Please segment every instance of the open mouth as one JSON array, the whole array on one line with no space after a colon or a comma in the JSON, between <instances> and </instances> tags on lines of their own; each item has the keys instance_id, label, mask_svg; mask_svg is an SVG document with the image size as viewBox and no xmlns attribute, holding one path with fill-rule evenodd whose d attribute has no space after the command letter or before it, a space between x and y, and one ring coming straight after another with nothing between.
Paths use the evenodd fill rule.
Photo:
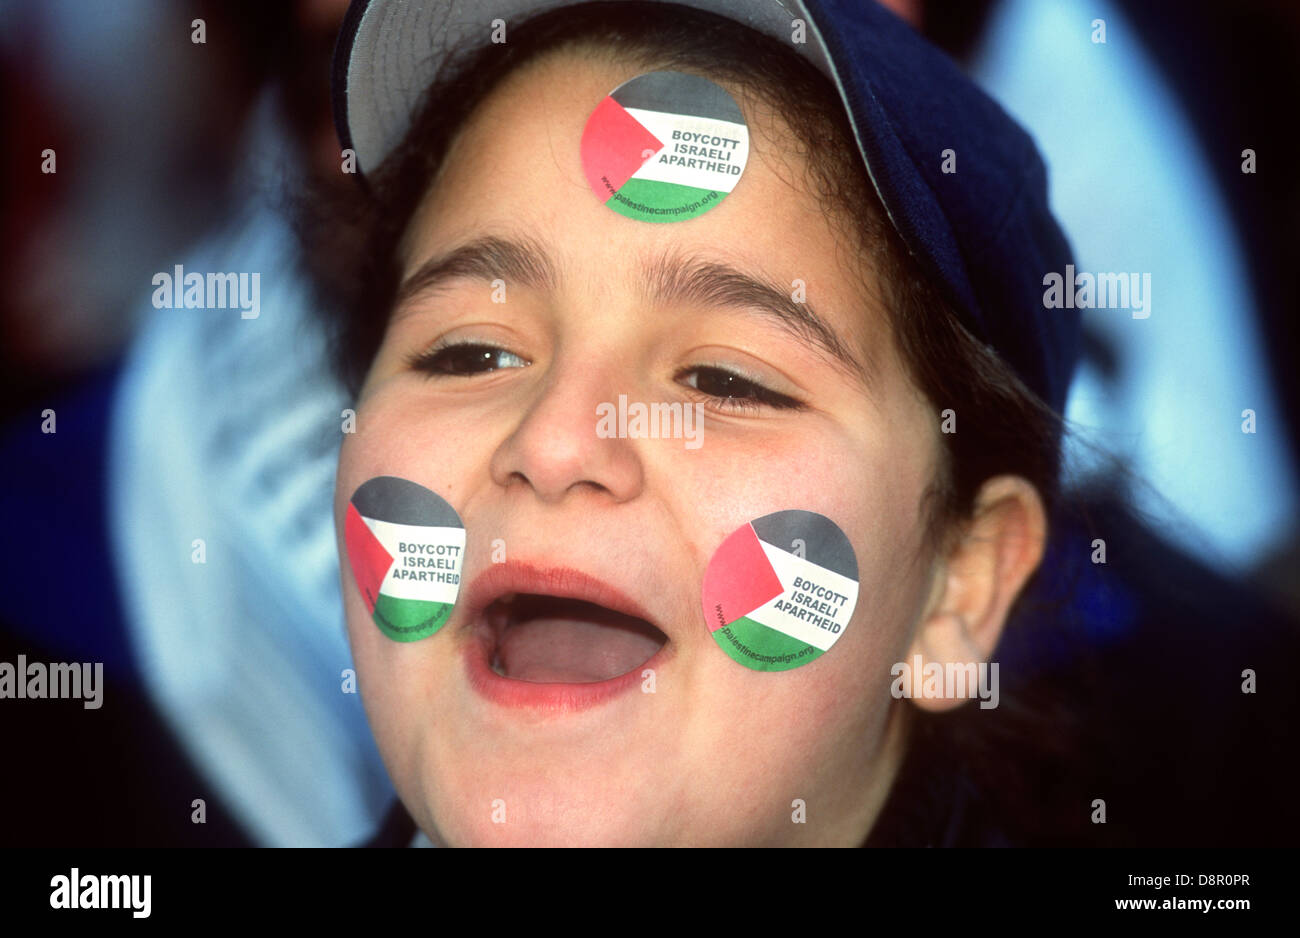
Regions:
<instances>
[{"instance_id":1,"label":"open mouth","mask_svg":"<svg viewBox=\"0 0 1300 938\"><path fill-rule=\"evenodd\" d=\"M493 642L489 658L492 671L501 677L522 682L581 684L608 681L638 669L658 653L668 640L666 634L648 621L589 601L534 593L508 593L489 603L483 615Z\"/></svg>"}]
</instances>

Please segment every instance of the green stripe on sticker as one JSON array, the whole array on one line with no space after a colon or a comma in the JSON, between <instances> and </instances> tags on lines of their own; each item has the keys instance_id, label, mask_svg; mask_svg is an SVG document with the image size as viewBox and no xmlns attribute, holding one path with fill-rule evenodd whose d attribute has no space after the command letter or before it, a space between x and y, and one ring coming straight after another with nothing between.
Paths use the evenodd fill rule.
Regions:
<instances>
[{"instance_id":1,"label":"green stripe on sticker","mask_svg":"<svg viewBox=\"0 0 1300 938\"><path fill-rule=\"evenodd\" d=\"M438 631L450 616L454 604L411 599L400 599L381 593L376 601L373 617L376 624L384 634L395 641L408 642L420 640Z\"/></svg>"},{"instance_id":2,"label":"green stripe on sticker","mask_svg":"<svg viewBox=\"0 0 1300 938\"><path fill-rule=\"evenodd\" d=\"M801 666L821 656L824 652L806 643L763 625L747 617L742 617L731 624L716 631L714 637L720 647L734 660L753 670L764 671L785 671Z\"/></svg>"},{"instance_id":3,"label":"green stripe on sticker","mask_svg":"<svg viewBox=\"0 0 1300 938\"><path fill-rule=\"evenodd\" d=\"M627 217L645 221L660 222L676 221L696 217L708 211L723 195L715 190L707 190L670 183L631 178L605 203L615 211Z\"/></svg>"}]
</instances>

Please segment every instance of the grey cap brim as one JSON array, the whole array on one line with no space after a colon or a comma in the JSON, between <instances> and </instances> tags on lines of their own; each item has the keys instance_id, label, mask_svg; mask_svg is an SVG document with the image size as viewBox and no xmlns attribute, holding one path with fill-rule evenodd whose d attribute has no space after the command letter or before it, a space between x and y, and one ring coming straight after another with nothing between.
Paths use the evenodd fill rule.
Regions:
<instances>
[{"instance_id":1,"label":"grey cap brim","mask_svg":"<svg viewBox=\"0 0 1300 938\"><path fill-rule=\"evenodd\" d=\"M573 5L573 0L496 0L488 6L480 0L442 0L436 3L401 0L371 0L351 5L342 28L334 61L333 90L336 123L343 146L354 150L361 174L374 170L403 139L421 99L450 51L488 44L496 19L510 25L546 11ZM649 0L691 7L726 17L785 42L834 81L830 57L800 0ZM792 42L795 19L806 23L806 42Z\"/></svg>"}]
</instances>

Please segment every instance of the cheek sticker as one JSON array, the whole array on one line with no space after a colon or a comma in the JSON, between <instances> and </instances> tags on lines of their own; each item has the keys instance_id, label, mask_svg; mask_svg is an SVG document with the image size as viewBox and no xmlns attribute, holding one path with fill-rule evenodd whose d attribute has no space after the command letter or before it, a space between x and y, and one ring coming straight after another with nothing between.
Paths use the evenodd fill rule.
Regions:
<instances>
[{"instance_id":1,"label":"cheek sticker","mask_svg":"<svg viewBox=\"0 0 1300 938\"><path fill-rule=\"evenodd\" d=\"M846 535L829 518L809 511L789 510L769 514L740 528L726 538L709 563L703 582L703 613L714 640L732 659L756 671L785 671L810 663L831 648L846 630L857 600L859 583L856 556Z\"/></svg>"},{"instance_id":2,"label":"cheek sticker","mask_svg":"<svg viewBox=\"0 0 1300 938\"><path fill-rule=\"evenodd\" d=\"M459 592L466 532L458 514L442 497L414 482L395 477L376 477L364 483L355 492L346 512L344 537L351 567L357 585L374 622L385 635L397 642L413 642L434 634L447 622Z\"/></svg>"},{"instance_id":3,"label":"cheek sticker","mask_svg":"<svg viewBox=\"0 0 1300 938\"><path fill-rule=\"evenodd\" d=\"M599 103L588 119L581 142L582 163L590 188L605 205L627 217L648 222L670 222L695 218L717 205L737 184L749 156L749 131L737 103L725 89L701 76L671 71L657 71L633 78L618 87Z\"/></svg>"}]
</instances>

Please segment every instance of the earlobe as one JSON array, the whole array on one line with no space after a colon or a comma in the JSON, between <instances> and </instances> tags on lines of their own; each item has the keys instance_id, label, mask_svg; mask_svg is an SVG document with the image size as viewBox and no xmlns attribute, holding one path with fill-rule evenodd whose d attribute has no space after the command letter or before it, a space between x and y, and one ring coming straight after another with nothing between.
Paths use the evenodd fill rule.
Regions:
<instances>
[{"instance_id":1,"label":"earlobe","mask_svg":"<svg viewBox=\"0 0 1300 938\"><path fill-rule=\"evenodd\" d=\"M960 538L956 540L940 568L937 581L908 655L912 663L920 659L921 665L962 666L990 661L1002 633L1010 608L1042 558L1046 539L1046 513L1037 490L1021 477L1001 476L989 480L981 487L972 516ZM915 705L934 712L955 708L967 699L963 696L954 699L913 694Z\"/></svg>"}]
</instances>

